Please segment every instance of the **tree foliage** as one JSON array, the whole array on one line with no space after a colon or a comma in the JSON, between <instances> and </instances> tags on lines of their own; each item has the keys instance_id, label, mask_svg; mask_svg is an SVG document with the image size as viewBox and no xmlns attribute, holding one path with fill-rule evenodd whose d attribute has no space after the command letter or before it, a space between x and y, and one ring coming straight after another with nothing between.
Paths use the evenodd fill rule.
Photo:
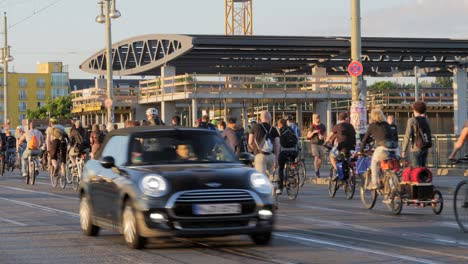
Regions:
<instances>
[{"instance_id":1,"label":"tree foliage","mask_svg":"<svg viewBox=\"0 0 468 264\"><path fill-rule=\"evenodd\" d=\"M72 102L72 98L70 95L65 97L59 97L53 100L48 100L45 106L34 109L27 109L27 119L48 119L49 117L60 118L64 118L68 119L71 118Z\"/></svg>"},{"instance_id":2,"label":"tree foliage","mask_svg":"<svg viewBox=\"0 0 468 264\"><path fill-rule=\"evenodd\" d=\"M451 77L436 77L435 82L438 85L442 88L450 88L452 87L452 83L453 81Z\"/></svg>"},{"instance_id":3,"label":"tree foliage","mask_svg":"<svg viewBox=\"0 0 468 264\"><path fill-rule=\"evenodd\" d=\"M380 82L375 82L375 83L369 86L368 85L368 90L371 91L375 92L382 91L386 90L393 89L397 88L397 84L393 82L389 81L378 81Z\"/></svg>"}]
</instances>

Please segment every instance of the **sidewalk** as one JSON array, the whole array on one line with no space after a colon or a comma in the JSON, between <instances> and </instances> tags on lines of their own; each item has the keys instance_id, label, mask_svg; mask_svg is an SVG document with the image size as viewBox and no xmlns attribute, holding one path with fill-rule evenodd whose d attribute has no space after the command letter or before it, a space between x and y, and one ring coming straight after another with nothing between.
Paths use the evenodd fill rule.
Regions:
<instances>
[{"instance_id":1,"label":"sidewalk","mask_svg":"<svg viewBox=\"0 0 468 264\"><path fill-rule=\"evenodd\" d=\"M434 174L433 179L433 183L436 188L444 193L454 194L453 193L458 183L463 180L468 180L468 177L464 176L462 171L454 170L450 171L442 172L442 174L437 175L436 171L432 170ZM315 173L311 169L307 170L307 175L310 180L311 184L324 185L328 185L328 174L330 170L330 166L322 166L321 171L321 178L316 178ZM440 169L438 173L441 173Z\"/></svg>"}]
</instances>

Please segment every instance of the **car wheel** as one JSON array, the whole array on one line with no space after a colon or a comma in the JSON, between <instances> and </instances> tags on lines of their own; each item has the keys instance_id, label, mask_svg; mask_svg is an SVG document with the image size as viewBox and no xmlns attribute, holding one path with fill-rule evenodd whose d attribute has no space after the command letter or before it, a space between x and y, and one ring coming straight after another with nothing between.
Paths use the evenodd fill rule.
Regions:
<instances>
[{"instance_id":1,"label":"car wheel","mask_svg":"<svg viewBox=\"0 0 468 264\"><path fill-rule=\"evenodd\" d=\"M132 207L128 201L125 205L122 217L122 231L125 241L130 248L135 249L140 249L144 247L145 242L145 238L139 235L139 232L135 215L135 213Z\"/></svg>"},{"instance_id":2,"label":"car wheel","mask_svg":"<svg viewBox=\"0 0 468 264\"><path fill-rule=\"evenodd\" d=\"M81 199L80 204L80 225L83 232L86 236L97 236L99 232L99 227L93 224L92 210L87 197L83 196Z\"/></svg>"},{"instance_id":3,"label":"car wheel","mask_svg":"<svg viewBox=\"0 0 468 264\"><path fill-rule=\"evenodd\" d=\"M269 233L258 234L250 235L251 238L254 243L258 245L266 245L270 243L271 241L271 232L267 232Z\"/></svg>"}]
</instances>

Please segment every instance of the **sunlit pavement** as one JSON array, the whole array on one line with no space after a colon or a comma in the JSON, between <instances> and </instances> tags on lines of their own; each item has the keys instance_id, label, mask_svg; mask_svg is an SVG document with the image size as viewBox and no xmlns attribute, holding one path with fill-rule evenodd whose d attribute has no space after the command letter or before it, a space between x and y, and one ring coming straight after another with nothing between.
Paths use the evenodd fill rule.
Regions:
<instances>
[{"instance_id":1,"label":"sunlit pavement","mask_svg":"<svg viewBox=\"0 0 468 264\"><path fill-rule=\"evenodd\" d=\"M358 189L353 200L346 200L343 190L339 189L335 198L330 198L325 185L313 185L308 182L295 201L288 201L284 194L280 199L276 228L272 244L268 246L255 246L247 236L238 236L204 239L175 239L164 240L152 239L145 250L130 250L125 245L122 236L114 232L104 231L97 237L86 237L80 232L78 211L79 203L78 195L68 185L65 190L52 188L46 174L42 172L34 186L26 186L16 170L0 178L0 263L377 263L468 263L468 234L461 233L454 219L449 186L453 186L464 177L458 176L447 176L435 178L435 183L444 195L444 208L441 215L435 215L430 207L420 208L405 205L400 216L393 215L379 198L376 207L372 210L365 209L360 201Z\"/></svg>"}]
</instances>

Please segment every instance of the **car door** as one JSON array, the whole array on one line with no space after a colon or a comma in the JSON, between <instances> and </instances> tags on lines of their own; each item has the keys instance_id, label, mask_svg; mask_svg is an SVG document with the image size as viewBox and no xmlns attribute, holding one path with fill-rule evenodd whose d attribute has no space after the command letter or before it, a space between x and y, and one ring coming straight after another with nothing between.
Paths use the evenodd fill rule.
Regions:
<instances>
[{"instance_id":1,"label":"car door","mask_svg":"<svg viewBox=\"0 0 468 264\"><path fill-rule=\"evenodd\" d=\"M120 175L116 168L105 169L103 166L96 176L98 182L94 188L94 192L99 194L99 201L96 201L98 207L102 214L103 218L111 222L114 222L120 210L118 208L120 193L120 187L117 183L119 178L124 176ZM115 135L108 140L101 154L101 159L104 157L109 156L113 157L115 161L115 166L119 167L126 164L128 155L128 144L129 140L127 135Z\"/></svg>"}]
</instances>

